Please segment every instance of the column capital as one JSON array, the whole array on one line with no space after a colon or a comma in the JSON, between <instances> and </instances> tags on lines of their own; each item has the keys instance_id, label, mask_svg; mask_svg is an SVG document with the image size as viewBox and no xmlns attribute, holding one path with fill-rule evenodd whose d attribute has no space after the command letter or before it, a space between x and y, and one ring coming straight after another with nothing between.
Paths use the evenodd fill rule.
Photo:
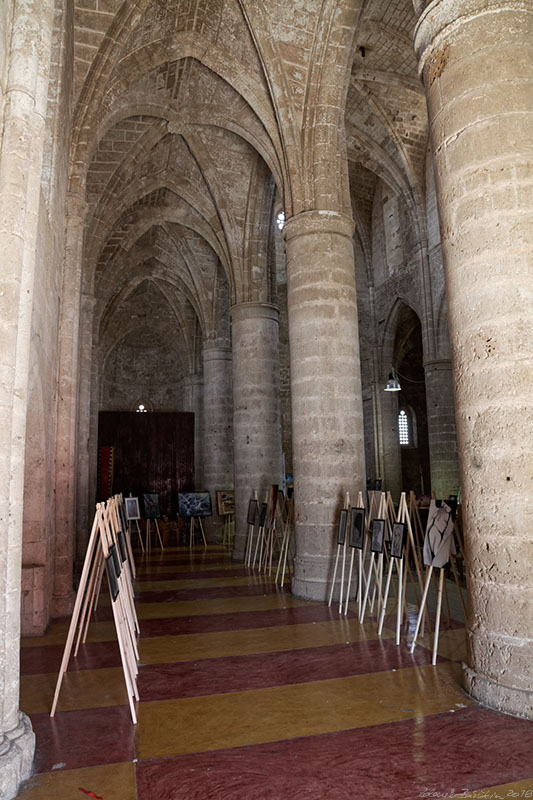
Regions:
<instances>
[{"instance_id":1,"label":"column capital","mask_svg":"<svg viewBox=\"0 0 533 800\"><path fill-rule=\"evenodd\" d=\"M232 323L243 320L260 318L271 319L278 322L279 316L279 310L276 305L269 303L248 301L231 306L230 315Z\"/></svg>"},{"instance_id":2,"label":"column capital","mask_svg":"<svg viewBox=\"0 0 533 800\"><path fill-rule=\"evenodd\" d=\"M445 37L454 33L457 28L477 17L491 13L497 13L502 10L509 11L520 11L533 13L533 9L530 0L469 0L433 0L422 13L415 28L414 43L415 52L419 62L419 74L422 75L425 64L436 46L443 45Z\"/></svg>"},{"instance_id":3,"label":"column capital","mask_svg":"<svg viewBox=\"0 0 533 800\"><path fill-rule=\"evenodd\" d=\"M221 360L230 360L232 356L232 348L228 346L221 346L214 343L205 344L202 353L203 363L207 362Z\"/></svg>"},{"instance_id":4,"label":"column capital","mask_svg":"<svg viewBox=\"0 0 533 800\"><path fill-rule=\"evenodd\" d=\"M284 236L287 242L298 237L319 234L335 234L345 236L350 239L352 239L355 227L354 222L352 218L338 211L324 210L313 210L302 212L290 218L286 221L283 231Z\"/></svg>"}]
</instances>

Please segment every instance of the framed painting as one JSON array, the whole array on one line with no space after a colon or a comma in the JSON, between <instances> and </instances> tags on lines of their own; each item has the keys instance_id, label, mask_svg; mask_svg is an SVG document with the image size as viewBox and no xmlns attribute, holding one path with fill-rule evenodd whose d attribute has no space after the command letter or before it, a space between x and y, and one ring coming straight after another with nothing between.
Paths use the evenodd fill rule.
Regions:
<instances>
[{"instance_id":1,"label":"framed painting","mask_svg":"<svg viewBox=\"0 0 533 800\"><path fill-rule=\"evenodd\" d=\"M346 533L348 513L347 509L342 509L340 513L337 534L337 541L338 545L344 545L346 540Z\"/></svg>"},{"instance_id":2,"label":"framed painting","mask_svg":"<svg viewBox=\"0 0 533 800\"><path fill-rule=\"evenodd\" d=\"M248 508L247 519L247 525L255 525L256 520L258 512L258 501L255 499L250 499Z\"/></svg>"},{"instance_id":3,"label":"framed painting","mask_svg":"<svg viewBox=\"0 0 533 800\"><path fill-rule=\"evenodd\" d=\"M160 519L159 495L155 493L144 493L143 497L144 515L146 519Z\"/></svg>"},{"instance_id":4,"label":"framed painting","mask_svg":"<svg viewBox=\"0 0 533 800\"><path fill-rule=\"evenodd\" d=\"M125 538L123 531L119 529L117 539L119 547L121 561L124 563L127 559L127 552Z\"/></svg>"},{"instance_id":5,"label":"framed painting","mask_svg":"<svg viewBox=\"0 0 533 800\"><path fill-rule=\"evenodd\" d=\"M395 558L402 559L406 540L406 527L405 523L399 522L395 522L393 525L390 550L390 555Z\"/></svg>"},{"instance_id":6,"label":"framed painting","mask_svg":"<svg viewBox=\"0 0 533 800\"><path fill-rule=\"evenodd\" d=\"M352 507L350 511L349 540L349 546L353 548L363 549L364 543L365 513L365 509L358 507Z\"/></svg>"},{"instance_id":7,"label":"framed painting","mask_svg":"<svg viewBox=\"0 0 533 800\"><path fill-rule=\"evenodd\" d=\"M140 515L139 502L137 497L128 497L124 499L125 505L126 518L128 521L133 520L140 520Z\"/></svg>"},{"instance_id":8,"label":"framed painting","mask_svg":"<svg viewBox=\"0 0 533 800\"><path fill-rule=\"evenodd\" d=\"M385 529L385 519L372 519L371 534L371 539L370 550L375 553L382 554L384 549Z\"/></svg>"},{"instance_id":9,"label":"framed painting","mask_svg":"<svg viewBox=\"0 0 533 800\"><path fill-rule=\"evenodd\" d=\"M218 514L222 516L234 513L235 509L234 492L233 490L220 490L216 492L217 502L217 508Z\"/></svg>"},{"instance_id":10,"label":"framed painting","mask_svg":"<svg viewBox=\"0 0 533 800\"><path fill-rule=\"evenodd\" d=\"M117 598L119 593L119 589L117 576L115 570L113 555L110 553L107 557L105 561L106 571L108 579L109 589L111 597L114 603Z\"/></svg>"},{"instance_id":11,"label":"framed painting","mask_svg":"<svg viewBox=\"0 0 533 800\"><path fill-rule=\"evenodd\" d=\"M178 510L179 516L186 517L206 517L212 515L211 496L209 492L191 492L187 493L178 493Z\"/></svg>"},{"instance_id":12,"label":"framed painting","mask_svg":"<svg viewBox=\"0 0 533 800\"><path fill-rule=\"evenodd\" d=\"M262 502L261 507L259 518L259 527L264 527L265 525L266 518L267 512L267 507L268 509L267 503Z\"/></svg>"}]
</instances>

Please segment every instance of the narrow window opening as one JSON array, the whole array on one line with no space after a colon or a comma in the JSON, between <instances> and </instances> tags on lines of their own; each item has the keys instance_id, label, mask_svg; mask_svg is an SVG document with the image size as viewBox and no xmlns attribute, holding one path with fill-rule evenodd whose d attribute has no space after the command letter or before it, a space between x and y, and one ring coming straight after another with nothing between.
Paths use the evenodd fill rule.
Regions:
<instances>
[{"instance_id":1,"label":"narrow window opening","mask_svg":"<svg viewBox=\"0 0 533 800\"><path fill-rule=\"evenodd\" d=\"M409 420L407 415L404 409L401 409L399 413L398 420L399 439L400 445L404 445L409 446L411 442L409 427Z\"/></svg>"}]
</instances>

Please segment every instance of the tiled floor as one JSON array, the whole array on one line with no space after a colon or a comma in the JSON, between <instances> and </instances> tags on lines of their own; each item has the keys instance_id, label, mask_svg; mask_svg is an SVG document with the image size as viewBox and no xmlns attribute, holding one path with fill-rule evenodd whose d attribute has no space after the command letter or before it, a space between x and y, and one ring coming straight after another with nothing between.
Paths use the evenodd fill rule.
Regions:
<instances>
[{"instance_id":1,"label":"tiled floor","mask_svg":"<svg viewBox=\"0 0 533 800\"><path fill-rule=\"evenodd\" d=\"M533 726L528 722L481 709L465 696L458 685L465 632L459 620L442 630L438 665L432 668L429 638L410 655L404 630L401 647L394 646L393 615L387 618L382 638L377 637L375 620L369 617L361 627L352 610L346 619L324 604L301 601L275 586L272 581L231 562L223 548L211 546L206 550L166 549L163 555L156 551L138 565L137 606L141 625L138 726L131 723L109 605L103 600L82 653L68 666L55 719L48 716L69 622L57 621L41 639L23 639L21 654L21 708L30 715L37 738L36 773L18 795L25 800L73 800L90 794L105 800L269 800L403 800L452 797L465 792L475 798L533 798Z\"/></svg>"}]
</instances>

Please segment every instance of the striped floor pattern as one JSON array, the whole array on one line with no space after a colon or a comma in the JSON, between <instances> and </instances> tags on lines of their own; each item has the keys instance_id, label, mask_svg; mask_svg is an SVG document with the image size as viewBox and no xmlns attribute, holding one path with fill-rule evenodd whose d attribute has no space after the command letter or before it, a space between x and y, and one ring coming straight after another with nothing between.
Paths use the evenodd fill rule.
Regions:
<instances>
[{"instance_id":1,"label":"striped floor pattern","mask_svg":"<svg viewBox=\"0 0 533 800\"><path fill-rule=\"evenodd\" d=\"M464 628L461 620L445 624L441 634L438 666L431 667L430 639L424 638L411 656L403 634L401 647L395 647L393 615L387 617L382 637L376 635L376 620L370 616L361 627L352 611L345 618L323 603L305 602L278 588L268 576L260 576L231 561L226 550L210 545L208 549L169 548L153 552L140 562L136 587L137 608L141 626L138 725L131 724L109 604L103 598L82 653L68 665L56 717L51 721L49 712L69 621L56 621L44 636L21 641L21 708L30 715L37 738L35 774L18 795L25 800L70 800L91 794L104 800L273 800L288 796L293 800L409 800L460 796L483 798L533 798L533 733L531 723L482 709L465 696L460 687L460 662L464 655Z\"/></svg>"}]
</instances>

